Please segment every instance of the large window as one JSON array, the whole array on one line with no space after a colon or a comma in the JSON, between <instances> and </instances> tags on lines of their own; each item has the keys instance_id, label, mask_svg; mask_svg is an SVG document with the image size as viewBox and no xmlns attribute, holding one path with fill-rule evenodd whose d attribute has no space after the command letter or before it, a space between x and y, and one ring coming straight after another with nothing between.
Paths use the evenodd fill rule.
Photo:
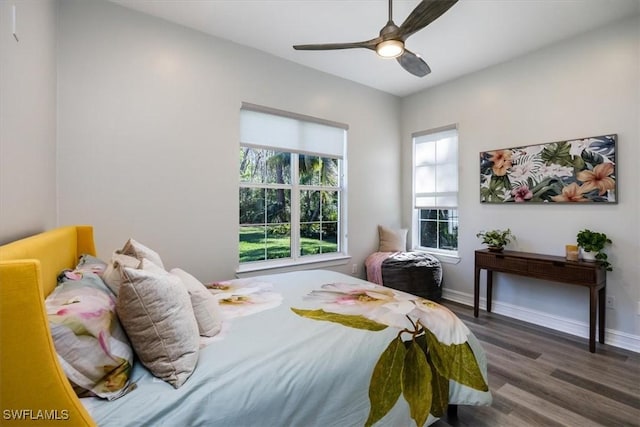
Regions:
<instances>
[{"instance_id":1,"label":"large window","mask_svg":"<svg viewBox=\"0 0 640 427\"><path fill-rule=\"evenodd\" d=\"M282 264L322 260L338 256L346 253L344 205L344 189L345 163L343 157L346 141L346 126L244 103L241 112L241 140L239 154L239 253L240 263Z\"/></svg>"},{"instance_id":2,"label":"large window","mask_svg":"<svg viewBox=\"0 0 640 427\"><path fill-rule=\"evenodd\" d=\"M421 249L453 255L457 254L458 242L458 148L457 128L452 127L419 133L413 135L413 176L414 232L413 236L414 246Z\"/></svg>"}]
</instances>

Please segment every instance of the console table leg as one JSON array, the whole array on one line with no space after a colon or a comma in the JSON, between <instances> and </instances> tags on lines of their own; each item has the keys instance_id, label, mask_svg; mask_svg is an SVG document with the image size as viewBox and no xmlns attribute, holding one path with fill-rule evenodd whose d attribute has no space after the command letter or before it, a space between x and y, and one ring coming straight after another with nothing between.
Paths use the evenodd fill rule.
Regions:
<instances>
[{"instance_id":1,"label":"console table leg","mask_svg":"<svg viewBox=\"0 0 640 427\"><path fill-rule=\"evenodd\" d=\"M479 303L480 281L480 273L481 269L476 267L475 270L474 291L474 317L478 317L479 315Z\"/></svg>"},{"instance_id":2,"label":"console table leg","mask_svg":"<svg viewBox=\"0 0 640 427\"><path fill-rule=\"evenodd\" d=\"M605 340L605 327L606 305L606 288L604 285L598 292L598 310L599 308L598 318L599 326L598 324L599 334L599 342L604 344Z\"/></svg>"},{"instance_id":3,"label":"console table leg","mask_svg":"<svg viewBox=\"0 0 640 427\"><path fill-rule=\"evenodd\" d=\"M595 350L595 333L596 321L595 323L598 294L595 287L591 287L590 290L589 315L589 351L594 354Z\"/></svg>"},{"instance_id":4,"label":"console table leg","mask_svg":"<svg viewBox=\"0 0 640 427\"><path fill-rule=\"evenodd\" d=\"M486 310L487 312L491 312L492 306L492 297L493 273L491 270L487 270L487 285Z\"/></svg>"}]
</instances>

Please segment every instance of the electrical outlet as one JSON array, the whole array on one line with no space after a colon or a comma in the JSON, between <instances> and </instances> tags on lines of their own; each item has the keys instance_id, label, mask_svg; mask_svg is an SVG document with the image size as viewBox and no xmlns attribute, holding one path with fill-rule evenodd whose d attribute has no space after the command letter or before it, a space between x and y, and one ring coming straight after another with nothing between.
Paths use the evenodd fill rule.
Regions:
<instances>
[{"instance_id":1,"label":"electrical outlet","mask_svg":"<svg viewBox=\"0 0 640 427\"><path fill-rule=\"evenodd\" d=\"M637 315L639 315L640 317L640 301L638 301L637 304Z\"/></svg>"},{"instance_id":2,"label":"electrical outlet","mask_svg":"<svg viewBox=\"0 0 640 427\"><path fill-rule=\"evenodd\" d=\"M354 263L353 265L352 263L351 273L352 275L356 275L358 272L358 265Z\"/></svg>"},{"instance_id":3,"label":"electrical outlet","mask_svg":"<svg viewBox=\"0 0 640 427\"><path fill-rule=\"evenodd\" d=\"M616 308L615 307L615 297L612 295L607 295L606 300L606 307L612 309Z\"/></svg>"}]
</instances>

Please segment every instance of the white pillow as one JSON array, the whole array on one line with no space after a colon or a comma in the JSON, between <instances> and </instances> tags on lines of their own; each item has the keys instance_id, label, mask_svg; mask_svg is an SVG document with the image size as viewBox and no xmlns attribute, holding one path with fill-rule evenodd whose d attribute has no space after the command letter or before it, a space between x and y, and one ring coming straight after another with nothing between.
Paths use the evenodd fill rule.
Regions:
<instances>
[{"instance_id":1,"label":"white pillow","mask_svg":"<svg viewBox=\"0 0 640 427\"><path fill-rule=\"evenodd\" d=\"M169 271L171 274L176 276L181 280L188 292L190 297L192 306L201 336L210 337L217 335L220 331L223 317L219 305L218 301L199 280L187 272L179 268L175 268Z\"/></svg>"},{"instance_id":2,"label":"white pillow","mask_svg":"<svg viewBox=\"0 0 640 427\"><path fill-rule=\"evenodd\" d=\"M198 327L187 290L178 277L168 273L154 263L143 258L140 269L121 267L127 280L120 286L116 307L118 315L136 353L143 364L156 376L178 388L189 378L195 369L199 354L199 340Z\"/></svg>"},{"instance_id":3,"label":"white pillow","mask_svg":"<svg viewBox=\"0 0 640 427\"><path fill-rule=\"evenodd\" d=\"M379 225L378 227L379 235L379 252L402 252L406 251L406 238L408 230L406 229L393 229Z\"/></svg>"},{"instance_id":4,"label":"white pillow","mask_svg":"<svg viewBox=\"0 0 640 427\"><path fill-rule=\"evenodd\" d=\"M140 260L146 259L152 262L163 269L165 268L160 257L158 253L146 246L138 242L133 239L129 239L119 253L131 256Z\"/></svg>"},{"instance_id":5,"label":"white pillow","mask_svg":"<svg viewBox=\"0 0 640 427\"><path fill-rule=\"evenodd\" d=\"M119 292L119 288L126 279L124 275L124 271L121 267L139 268L141 261L133 257L116 252L113 253L111 260L105 269L102 275L102 279L112 292L117 296Z\"/></svg>"}]
</instances>

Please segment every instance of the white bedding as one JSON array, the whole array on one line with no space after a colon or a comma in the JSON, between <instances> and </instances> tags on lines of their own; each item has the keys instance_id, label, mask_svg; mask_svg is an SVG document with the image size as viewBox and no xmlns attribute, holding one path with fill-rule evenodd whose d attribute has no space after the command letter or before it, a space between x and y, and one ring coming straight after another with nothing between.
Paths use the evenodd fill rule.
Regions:
<instances>
[{"instance_id":1,"label":"white bedding","mask_svg":"<svg viewBox=\"0 0 640 427\"><path fill-rule=\"evenodd\" d=\"M364 426L370 407L368 391L373 368L381 354L398 333L398 329L390 327L381 331L370 331L352 328L331 322L314 320L297 315L290 308L315 308L305 296L327 283L369 284L364 281L332 271L315 270L264 276L250 280L273 284L272 295L281 295L281 300L269 298L268 307L228 320L221 336L208 343L201 351L196 371L181 388L177 389L153 376L137 362L131 377L137 382L138 388L113 402L88 397L81 400L99 426L206 426L210 427L291 426ZM486 405L491 404L491 394L450 381L449 401L455 404ZM382 426L416 426L409 414L409 407L401 396L394 408L375 425ZM475 337L470 334L468 341L486 381L486 358ZM437 420L430 415L427 424Z\"/></svg>"}]
</instances>

